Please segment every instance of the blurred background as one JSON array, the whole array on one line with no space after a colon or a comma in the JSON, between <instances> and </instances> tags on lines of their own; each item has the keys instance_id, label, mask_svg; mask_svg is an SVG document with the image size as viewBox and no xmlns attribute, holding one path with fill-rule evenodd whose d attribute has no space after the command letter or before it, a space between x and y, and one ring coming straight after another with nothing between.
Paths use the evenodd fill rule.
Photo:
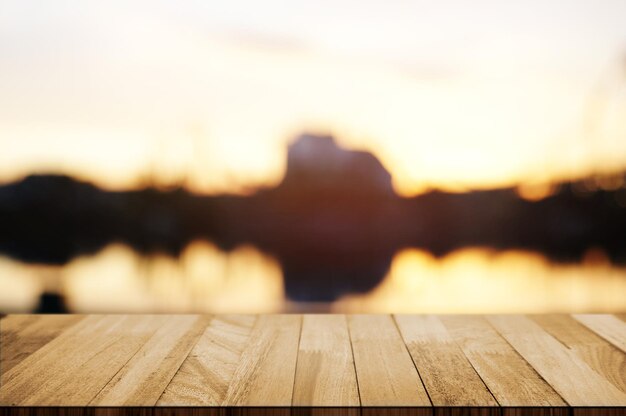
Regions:
<instances>
[{"instance_id":1,"label":"blurred background","mask_svg":"<svg viewBox=\"0 0 626 416\"><path fill-rule=\"evenodd\" d=\"M69 1L3 0L0 13L0 312L418 312L453 313L626 312L626 4L623 0L433 1L414 0L230 1Z\"/></svg>"}]
</instances>

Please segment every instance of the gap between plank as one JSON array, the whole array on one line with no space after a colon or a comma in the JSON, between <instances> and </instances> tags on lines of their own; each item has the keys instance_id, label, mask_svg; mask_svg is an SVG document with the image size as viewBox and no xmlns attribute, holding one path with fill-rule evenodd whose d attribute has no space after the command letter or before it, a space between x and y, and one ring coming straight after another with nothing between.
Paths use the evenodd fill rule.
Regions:
<instances>
[{"instance_id":1,"label":"gap between plank","mask_svg":"<svg viewBox=\"0 0 626 416\"><path fill-rule=\"evenodd\" d=\"M137 349L128 359L116 372L108 381L106 381L98 391L89 401L86 405L86 407L89 407L95 399L104 389L124 368L136 355L143 347L154 335L158 330L158 328L155 328L153 333L146 340L143 344L139 345Z\"/></svg>"},{"instance_id":2,"label":"gap between plank","mask_svg":"<svg viewBox=\"0 0 626 416\"><path fill-rule=\"evenodd\" d=\"M437 318L441 323L452 342L456 345L472 368L475 372L478 377L486 388L489 393L498 405L498 407L503 407L500 403L497 398L491 390L489 386L486 382L482 377L472 362L472 361L466 354L464 350L449 332L448 328L438 315ZM478 315L479 317L484 319L482 315Z\"/></svg>"},{"instance_id":3,"label":"gap between plank","mask_svg":"<svg viewBox=\"0 0 626 416\"><path fill-rule=\"evenodd\" d=\"M411 359L412 364L413 363L419 378L430 402L430 404L433 409L433 415L434 413L434 406L435 406L425 385L416 363L414 359L409 350L403 335L396 321L396 314L390 314L391 317L397 332L398 332L402 341L403 346L404 346L407 353Z\"/></svg>"},{"instance_id":4,"label":"gap between plank","mask_svg":"<svg viewBox=\"0 0 626 416\"><path fill-rule=\"evenodd\" d=\"M215 314L209 314L205 315L199 315L198 320L202 320L203 318L206 322L204 329L200 331L193 344L187 353L174 373L155 402L153 407L156 407L159 401L165 393L176 375L195 347L215 317Z\"/></svg>"},{"instance_id":5,"label":"gap between plank","mask_svg":"<svg viewBox=\"0 0 626 416\"><path fill-rule=\"evenodd\" d=\"M350 347L352 358L353 366L356 382L357 390L359 401L359 406L362 407L361 393L360 390L358 375L356 368L354 353L354 351L352 343L352 337L348 320L348 316L345 314L343 314L346 325L348 333L348 336Z\"/></svg>"},{"instance_id":6,"label":"gap between plank","mask_svg":"<svg viewBox=\"0 0 626 416\"><path fill-rule=\"evenodd\" d=\"M90 400L85 407L90 407L97 396L103 391L106 387L126 366L141 350L148 342L154 338L160 327L156 327L153 333L147 338L145 342L138 347L138 348L118 370L98 391ZM198 321L204 317L208 320L208 324L213 319L213 315L198 315ZM155 403L155 407L158 401L161 397L171 382L174 376L172 376L165 388L160 394L159 397ZM187 358L191 350L191 348L174 374L174 375L179 371L182 364ZM196 345L200 337L196 338L196 339L192 348ZM200 335L204 332L203 330Z\"/></svg>"},{"instance_id":7,"label":"gap between plank","mask_svg":"<svg viewBox=\"0 0 626 416\"><path fill-rule=\"evenodd\" d=\"M533 371L555 392L557 396L559 396L564 403L571 407L571 404L555 389L553 385L549 383L533 365L526 360L522 354L516 349L514 345L510 343L508 339L497 330L499 329L495 327L487 317L487 315L481 315L488 325L493 328L496 333L501 338L515 351L515 354L519 355L522 360L524 360ZM565 347L569 349L569 347L561 342L560 340L555 337L552 337L555 339ZM528 318L534 322L536 322L532 318ZM536 324L538 325L543 329L542 325ZM553 336L549 332L548 335ZM529 315L522 315L527 317Z\"/></svg>"},{"instance_id":8,"label":"gap between plank","mask_svg":"<svg viewBox=\"0 0 626 416\"><path fill-rule=\"evenodd\" d=\"M300 328L298 336L299 336L297 345L297 349L296 364L294 367L294 375L292 388L291 395L292 396L290 401L292 406L290 407L293 407L294 396L297 373L298 364L300 360L300 345L302 337L303 323L304 314L299 314L300 322L299 328Z\"/></svg>"}]
</instances>

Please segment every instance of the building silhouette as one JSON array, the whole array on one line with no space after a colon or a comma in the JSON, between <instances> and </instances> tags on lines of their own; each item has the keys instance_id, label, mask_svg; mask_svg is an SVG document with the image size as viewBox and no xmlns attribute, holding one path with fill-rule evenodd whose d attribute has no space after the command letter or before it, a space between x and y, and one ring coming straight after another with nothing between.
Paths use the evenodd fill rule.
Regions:
<instances>
[{"instance_id":1,"label":"building silhouette","mask_svg":"<svg viewBox=\"0 0 626 416\"><path fill-rule=\"evenodd\" d=\"M287 170L281 186L286 188L293 192L299 189L311 192L329 190L335 190L352 194L375 194L379 196L390 196L394 194L390 174L376 157L369 152L349 150L339 147L333 137L328 135L316 135L307 133L299 136L289 145L287 159Z\"/></svg>"}]
</instances>

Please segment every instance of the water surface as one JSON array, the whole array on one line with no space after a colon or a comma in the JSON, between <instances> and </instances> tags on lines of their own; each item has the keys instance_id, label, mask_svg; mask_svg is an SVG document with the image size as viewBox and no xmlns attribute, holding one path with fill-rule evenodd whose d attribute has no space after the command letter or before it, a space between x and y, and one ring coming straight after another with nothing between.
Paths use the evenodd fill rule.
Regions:
<instances>
[{"instance_id":1,"label":"water surface","mask_svg":"<svg viewBox=\"0 0 626 416\"><path fill-rule=\"evenodd\" d=\"M296 302L285 296L285 279L280 263L270 255L248 245L241 246L231 251L222 251L210 242L199 240L188 245L178 258L163 254L142 255L126 245L112 244L94 255L78 257L63 266L31 264L0 256L0 310L7 312L28 312L42 309L41 303L47 299L43 309L51 313L49 298L60 300L66 311L80 313L117 312L155 312L172 313L195 312L234 313L318 312L494 313L597 312L626 311L626 267L611 264L599 251L591 251L581 262L573 264L556 263L539 254L525 251L498 251L482 248L461 249L438 259L425 250L410 248L401 250L394 255L389 270L378 285L366 293L349 293L332 302ZM305 291L307 283L291 276Z\"/></svg>"}]
</instances>

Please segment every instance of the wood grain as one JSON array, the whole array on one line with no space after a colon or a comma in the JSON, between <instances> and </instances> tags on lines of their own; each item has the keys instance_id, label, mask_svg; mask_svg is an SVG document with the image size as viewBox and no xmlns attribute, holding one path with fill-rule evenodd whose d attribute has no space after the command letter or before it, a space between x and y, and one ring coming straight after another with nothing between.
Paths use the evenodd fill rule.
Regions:
<instances>
[{"instance_id":1,"label":"wood grain","mask_svg":"<svg viewBox=\"0 0 626 416\"><path fill-rule=\"evenodd\" d=\"M451 337L438 317L434 316L402 315L395 315L396 322L434 406L497 406L498 404L463 353Z\"/></svg>"},{"instance_id":2,"label":"wood grain","mask_svg":"<svg viewBox=\"0 0 626 416\"><path fill-rule=\"evenodd\" d=\"M298 315L260 315L253 330L246 348L241 356L222 403L223 406L291 406L298 348L302 317Z\"/></svg>"},{"instance_id":3,"label":"wood grain","mask_svg":"<svg viewBox=\"0 0 626 416\"><path fill-rule=\"evenodd\" d=\"M0 415L56 414L102 416L143 415L163 416L192 415L393 416L475 415L519 416L626 415L626 354L617 347L626 335L625 323L619 315L450 316L382 315L168 315L8 316L0 321Z\"/></svg>"},{"instance_id":4,"label":"wood grain","mask_svg":"<svg viewBox=\"0 0 626 416\"><path fill-rule=\"evenodd\" d=\"M0 416L277 416L286 414L284 408L252 408L248 407L238 408L210 408L202 407L198 408L180 407L156 408L142 407L104 408L82 407L65 408L45 407L23 407L19 408L0 408ZM573 416L626 416L626 408L576 408L572 409L528 408L504 408L495 410L488 408L437 408L436 416ZM383 414L387 416L433 416L433 409L417 408L387 408L362 408L362 416L375 416ZM328 410L327 416L343 416L346 409L351 408L292 408L289 416L310 416L314 411Z\"/></svg>"},{"instance_id":5,"label":"wood grain","mask_svg":"<svg viewBox=\"0 0 626 416\"><path fill-rule=\"evenodd\" d=\"M621 350L621 351L626 353L626 323L617 317L612 315L599 315L577 314L572 316L577 320Z\"/></svg>"},{"instance_id":6,"label":"wood grain","mask_svg":"<svg viewBox=\"0 0 626 416\"><path fill-rule=\"evenodd\" d=\"M219 315L213 319L189 354L157 403L158 406L176 405L191 406L219 406L223 401L242 354L249 340L252 329L257 317L253 315Z\"/></svg>"},{"instance_id":7,"label":"wood grain","mask_svg":"<svg viewBox=\"0 0 626 416\"><path fill-rule=\"evenodd\" d=\"M531 318L537 322L549 333L567 347L573 351L594 370L605 378L623 392L626 393L626 355L592 331L568 315L536 315Z\"/></svg>"},{"instance_id":8,"label":"wood grain","mask_svg":"<svg viewBox=\"0 0 626 416\"><path fill-rule=\"evenodd\" d=\"M409 354L391 317L387 315L353 315L348 317L349 328L353 351L361 402L363 406L431 406L430 401Z\"/></svg>"},{"instance_id":9,"label":"wood grain","mask_svg":"<svg viewBox=\"0 0 626 416\"><path fill-rule=\"evenodd\" d=\"M186 315L162 316L160 326L156 332L108 383L89 404L100 406L154 406L157 401L206 327L210 320L210 316Z\"/></svg>"},{"instance_id":10,"label":"wood grain","mask_svg":"<svg viewBox=\"0 0 626 416\"><path fill-rule=\"evenodd\" d=\"M442 316L441 319L451 336L456 342L496 399L503 406L566 406L566 404L554 390L497 332L482 316L459 315L455 316Z\"/></svg>"},{"instance_id":11,"label":"wood grain","mask_svg":"<svg viewBox=\"0 0 626 416\"><path fill-rule=\"evenodd\" d=\"M12 368L33 353L53 339L66 329L85 317L82 315L12 315L0 321L0 383L5 384L4 375Z\"/></svg>"},{"instance_id":12,"label":"wood grain","mask_svg":"<svg viewBox=\"0 0 626 416\"><path fill-rule=\"evenodd\" d=\"M557 392L568 404L575 406L626 406L626 395L587 365L575 352L567 348L528 317L513 315L489 316L488 320L497 330L523 357Z\"/></svg>"},{"instance_id":13,"label":"wood grain","mask_svg":"<svg viewBox=\"0 0 626 416\"><path fill-rule=\"evenodd\" d=\"M96 395L157 330L162 319L157 316L124 315L116 316L104 316L95 315L87 317L32 354L5 374L5 382L0 389L0 405L53 405L62 406L85 405Z\"/></svg>"},{"instance_id":14,"label":"wood grain","mask_svg":"<svg viewBox=\"0 0 626 416\"><path fill-rule=\"evenodd\" d=\"M296 406L360 406L356 375L346 317L342 315L305 315L303 319L301 336L299 346L293 397L292 403Z\"/></svg>"}]
</instances>

